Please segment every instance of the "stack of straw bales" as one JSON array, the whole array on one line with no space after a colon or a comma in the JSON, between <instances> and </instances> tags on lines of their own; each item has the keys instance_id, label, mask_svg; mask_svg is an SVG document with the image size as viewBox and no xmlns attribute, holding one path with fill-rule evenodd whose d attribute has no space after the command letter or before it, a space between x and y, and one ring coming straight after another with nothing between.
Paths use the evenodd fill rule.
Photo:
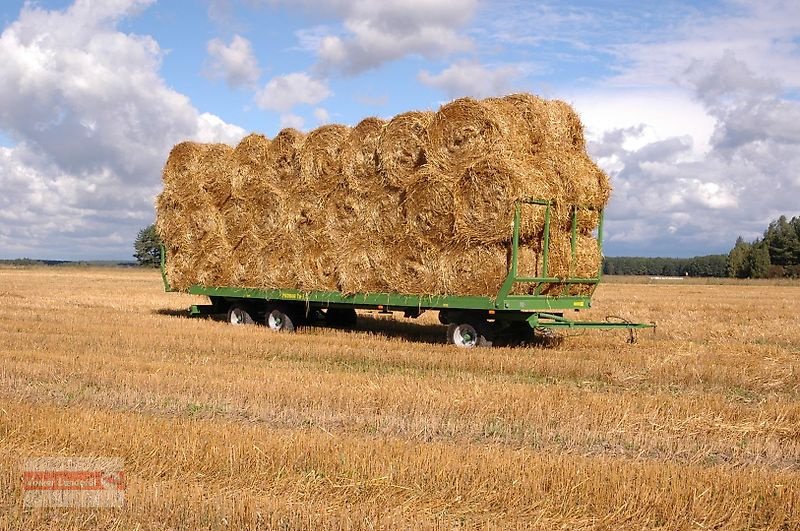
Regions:
<instances>
[{"instance_id":1,"label":"stack of straw bales","mask_svg":"<svg viewBox=\"0 0 800 531\"><path fill-rule=\"evenodd\" d=\"M326 125L306 134L286 128L271 140L255 133L244 138L236 148L218 144L181 143L173 148L163 173L164 189L157 201L157 228L168 250L167 275L174 288L185 289L193 284L330 291L494 295L507 274L515 198L538 198L554 200L549 265L550 277L597 276L601 258L592 232L599 222L595 211L581 211L578 222L577 260L571 265L569 204L605 207L610 193L608 178L587 156L581 122L571 107L560 101L547 101L525 93L479 101L463 97L443 106L436 112L406 112L387 122L369 117L352 128L341 125ZM524 206L519 271L524 276L541 275L544 208ZM586 285L565 286L555 283L543 287L546 294L584 293ZM532 287L518 286L517 293L527 292Z\"/></svg>"}]
</instances>

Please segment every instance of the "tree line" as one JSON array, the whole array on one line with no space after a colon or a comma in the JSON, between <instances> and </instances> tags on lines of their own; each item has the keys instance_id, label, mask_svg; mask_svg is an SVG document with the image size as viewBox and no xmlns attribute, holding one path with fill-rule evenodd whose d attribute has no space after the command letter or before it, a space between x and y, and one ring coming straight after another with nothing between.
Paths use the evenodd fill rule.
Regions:
<instances>
[{"instance_id":1,"label":"tree line","mask_svg":"<svg viewBox=\"0 0 800 531\"><path fill-rule=\"evenodd\" d=\"M686 276L723 277L727 276L727 255L710 255L690 258L640 257L605 257L603 263L603 273L611 275L638 275L661 276Z\"/></svg>"},{"instance_id":2,"label":"tree line","mask_svg":"<svg viewBox=\"0 0 800 531\"><path fill-rule=\"evenodd\" d=\"M751 242L746 242L740 236L728 256L728 276L740 278L763 278L800 277L800 217L794 217L789 221L784 215L772 222L764 233L764 237Z\"/></svg>"},{"instance_id":3,"label":"tree line","mask_svg":"<svg viewBox=\"0 0 800 531\"><path fill-rule=\"evenodd\" d=\"M800 278L800 217L793 217L790 221L785 215L770 223L762 238L747 243L741 236L737 239L733 248L728 254L701 256L690 258L605 257L603 264L603 274L632 275L731 277L736 278Z\"/></svg>"}]
</instances>

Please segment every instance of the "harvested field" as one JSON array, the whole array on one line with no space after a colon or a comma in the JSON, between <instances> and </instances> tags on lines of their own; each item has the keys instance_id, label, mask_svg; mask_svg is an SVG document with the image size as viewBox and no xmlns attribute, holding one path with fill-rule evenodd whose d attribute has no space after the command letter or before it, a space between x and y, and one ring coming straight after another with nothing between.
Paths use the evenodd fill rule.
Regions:
<instances>
[{"instance_id":1,"label":"harvested field","mask_svg":"<svg viewBox=\"0 0 800 531\"><path fill-rule=\"evenodd\" d=\"M628 345L620 332L585 332L552 349L510 348L459 350L439 343L443 334L434 314L415 321L364 315L356 332L311 327L294 334L275 334L262 327L233 327L217 321L181 317L179 310L201 298L164 293L157 271L99 268L4 268L0 270L0 442L0 528L26 529L165 528L490 528L656 528L793 529L800 526L800 334L793 305L800 295L798 282L653 283L612 278L600 287L587 318L601 319L606 313L659 322L658 334L641 333L638 345ZM122 456L128 481L127 506L120 510L22 509L19 462L28 456Z\"/></svg>"},{"instance_id":2,"label":"harvested field","mask_svg":"<svg viewBox=\"0 0 800 531\"><path fill-rule=\"evenodd\" d=\"M522 199L545 199L553 202L550 232L555 241L571 233L572 205L590 207L578 219L576 264L554 259L547 276L564 279L579 271L595 278L601 261L593 233L599 222L598 210L608 203L610 192L608 178L587 155L580 118L568 104L523 93L505 97L480 100L461 98L442 106L437 112L415 111L403 113L386 122L376 118L366 118L353 127L327 124L306 134L285 128L272 140L256 133L245 137L237 147L183 143L174 148L164 169L164 190L157 201L158 229L169 253L168 276L174 288L184 291L193 284L265 288L297 288L305 291L376 292L404 292L418 294L495 295L507 273L515 201ZM545 216L542 207L533 210L526 208L522 219L520 243L525 252L539 254ZM572 284L569 291L582 294L591 291L590 284ZM399 252L406 262L398 265L390 258ZM557 284L547 291L562 292Z\"/></svg>"}]
</instances>

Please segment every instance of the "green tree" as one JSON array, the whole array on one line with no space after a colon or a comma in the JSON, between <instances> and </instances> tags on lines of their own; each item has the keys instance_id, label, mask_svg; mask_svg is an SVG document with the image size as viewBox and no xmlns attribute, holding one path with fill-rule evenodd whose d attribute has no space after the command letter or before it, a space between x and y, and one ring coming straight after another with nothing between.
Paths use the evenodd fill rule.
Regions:
<instances>
[{"instance_id":1,"label":"green tree","mask_svg":"<svg viewBox=\"0 0 800 531\"><path fill-rule=\"evenodd\" d=\"M730 252L728 256L727 274L731 277L744 278L750 276L748 265L748 258L751 253L752 245L744 241L744 240L740 235L736 241L734 248Z\"/></svg>"},{"instance_id":2,"label":"green tree","mask_svg":"<svg viewBox=\"0 0 800 531\"><path fill-rule=\"evenodd\" d=\"M160 249L161 241L153 224L139 231L134 244L134 256L140 265L152 267L158 267L160 264Z\"/></svg>"},{"instance_id":3,"label":"green tree","mask_svg":"<svg viewBox=\"0 0 800 531\"><path fill-rule=\"evenodd\" d=\"M759 242L753 245L752 249L747 258L747 266L750 278L765 278L769 275L771 264L768 246L763 242Z\"/></svg>"}]
</instances>

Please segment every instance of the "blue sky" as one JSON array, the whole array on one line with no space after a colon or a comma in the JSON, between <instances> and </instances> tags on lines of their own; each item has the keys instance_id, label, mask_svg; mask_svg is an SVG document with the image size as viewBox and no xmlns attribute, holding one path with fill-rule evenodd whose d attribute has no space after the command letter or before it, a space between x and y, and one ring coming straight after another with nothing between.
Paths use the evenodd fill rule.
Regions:
<instances>
[{"instance_id":1,"label":"blue sky","mask_svg":"<svg viewBox=\"0 0 800 531\"><path fill-rule=\"evenodd\" d=\"M686 256L728 251L739 234L753 240L777 215L800 215L800 3L775 1L549 2L454 0L217 0L178 2L147 0L45 0L34 2L7 1L0 4L0 210L0 257L128 259L136 231L154 219L153 200L160 187L160 170L172 145L186 139L235 143L250 130L272 135L288 124L308 130L328 122L352 124L369 115L388 117L410 109L433 109L458 96L484 97L519 91L566 100L577 108L585 124L590 153L611 176L615 193L607 211L606 255Z\"/></svg>"}]
</instances>

